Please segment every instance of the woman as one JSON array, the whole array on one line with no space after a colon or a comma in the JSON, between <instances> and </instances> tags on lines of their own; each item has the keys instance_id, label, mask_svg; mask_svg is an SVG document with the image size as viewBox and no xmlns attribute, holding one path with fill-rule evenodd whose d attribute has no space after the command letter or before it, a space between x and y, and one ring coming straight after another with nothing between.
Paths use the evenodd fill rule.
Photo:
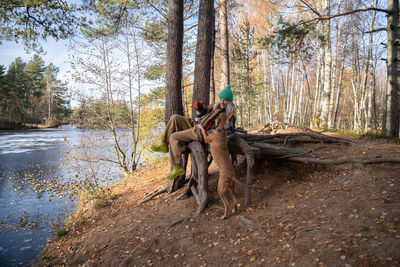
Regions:
<instances>
[{"instance_id":1,"label":"woman","mask_svg":"<svg viewBox=\"0 0 400 267\"><path fill-rule=\"evenodd\" d=\"M165 153L170 152L170 161L173 165L173 170L167 174L167 179L174 179L185 174L185 170L182 166L182 153L185 151L187 143L194 141L205 142L198 128L188 119L181 115L173 114L170 119L163 134L161 143L157 145L151 145L150 148L153 151L163 152ZM200 122L206 131L211 132L216 129L215 120L218 116L220 112L224 112L228 114L231 112L235 112L235 107L233 103L233 95L230 84L225 89L220 92L219 96L219 100L209 112L202 118ZM235 115L230 120L226 122L225 127L228 131L233 132L235 121Z\"/></svg>"}]
</instances>

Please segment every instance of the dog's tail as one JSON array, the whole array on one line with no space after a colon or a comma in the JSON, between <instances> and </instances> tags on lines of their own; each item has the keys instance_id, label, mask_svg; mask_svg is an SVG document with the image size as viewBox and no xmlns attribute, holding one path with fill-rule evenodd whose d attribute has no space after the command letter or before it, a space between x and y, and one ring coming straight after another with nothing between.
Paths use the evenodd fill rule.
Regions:
<instances>
[{"instance_id":1,"label":"dog's tail","mask_svg":"<svg viewBox=\"0 0 400 267\"><path fill-rule=\"evenodd\" d=\"M234 177L228 177L231 179L236 183L243 186L251 188L259 189L264 190L264 188L256 186L248 185L244 183L238 179Z\"/></svg>"}]
</instances>

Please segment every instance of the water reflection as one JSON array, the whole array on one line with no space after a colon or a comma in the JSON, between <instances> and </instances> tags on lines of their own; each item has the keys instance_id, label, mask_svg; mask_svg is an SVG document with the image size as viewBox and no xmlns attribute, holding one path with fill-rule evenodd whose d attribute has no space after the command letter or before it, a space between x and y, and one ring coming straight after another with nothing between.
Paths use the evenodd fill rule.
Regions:
<instances>
[{"instance_id":1,"label":"water reflection","mask_svg":"<svg viewBox=\"0 0 400 267\"><path fill-rule=\"evenodd\" d=\"M29 261L33 260L46 242L46 239L51 237L50 228L55 218L62 220L64 215L71 207L66 199L55 198L52 192L36 192L31 183L26 183L26 179L32 179L39 183L51 179L62 180L73 175L74 170L65 165L64 158L65 152L78 145L88 143L88 138L92 141L99 138L103 140L101 145L97 145L97 151L107 152L109 138L106 132L96 132L96 138L89 136L87 131L69 127L65 127L58 129L48 129L17 131L0 131L0 266L17 266L24 265L29 266ZM117 178L119 170L113 165L102 164L104 168L96 170L100 172L114 173Z\"/></svg>"}]
</instances>

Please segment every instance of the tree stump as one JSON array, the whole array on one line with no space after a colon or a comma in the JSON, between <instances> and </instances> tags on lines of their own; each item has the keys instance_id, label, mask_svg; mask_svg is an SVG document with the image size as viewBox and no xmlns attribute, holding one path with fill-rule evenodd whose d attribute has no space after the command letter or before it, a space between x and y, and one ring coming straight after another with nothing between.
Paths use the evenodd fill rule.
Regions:
<instances>
[{"instance_id":1,"label":"tree stump","mask_svg":"<svg viewBox=\"0 0 400 267\"><path fill-rule=\"evenodd\" d=\"M166 190L169 194L170 193L174 192L183 186L187 183L185 174L181 176L177 177L176 179L170 180L166 188ZM183 167L186 171L188 160L188 154L187 152L182 155L183 163ZM171 163L171 172L173 168L172 164Z\"/></svg>"},{"instance_id":2,"label":"tree stump","mask_svg":"<svg viewBox=\"0 0 400 267\"><path fill-rule=\"evenodd\" d=\"M197 142L192 142L188 144L191 157L191 174L185 191L180 199L188 197L190 192L192 193L196 200L198 207L196 214L197 215L204 211L208 200L208 170L209 162L207 162L207 155L204 149L204 144ZM247 143L236 134L232 134L228 139L230 152L234 155L237 154L241 154L245 155L247 166L247 177L246 184L251 186L254 182L254 165L255 161L254 156L254 149L248 146ZM251 188L247 187L245 190L245 204L246 206L251 204Z\"/></svg>"},{"instance_id":3,"label":"tree stump","mask_svg":"<svg viewBox=\"0 0 400 267\"><path fill-rule=\"evenodd\" d=\"M185 191L181 198L188 196L190 191L192 193L198 205L196 216L203 212L206 207L208 199L208 170L207 155L204 149L204 145L199 142L192 142L187 145L190 151L191 159L191 174Z\"/></svg>"}]
</instances>

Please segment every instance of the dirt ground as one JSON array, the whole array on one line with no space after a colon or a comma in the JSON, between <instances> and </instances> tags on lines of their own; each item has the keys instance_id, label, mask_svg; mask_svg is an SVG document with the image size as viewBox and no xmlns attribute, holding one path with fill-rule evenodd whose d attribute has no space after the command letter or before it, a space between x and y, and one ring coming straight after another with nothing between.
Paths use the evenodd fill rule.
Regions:
<instances>
[{"instance_id":1,"label":"dirt ground","mask_svg":"<svg viewBox=\"0 0 400 267\"><path fill-rule=\"evenodd\" d=\"M253 190L252 204L245 208L243 204L243 187L236 186L236 194L241 204L237 213L225 220L221 220L223 206L216 192L218 168L211 164L209 171L209 205L201 215L173 224L179 220L194 216L197 206L194 197L183 200L175 200L184 190L158 196L154 200L137 206L144 194L168 183L164 175L170 170L168 161L139 169L132 178L121 183L113 189L116 199L111 205L99 210L74 230L46 247L45 266L280 266L400 266L400 164L345 164L333 166L319 165L309 166L299 163L265 161L257 160L256 185L266 188ZM384 139L353 139L355 145L331 144L313 154L315 158L335 159L345 156L400 156L400 145ZM243 172L245 164L240 164L237 169L238 177L245 181ZM300 148L309 149L312 144Z\"/></svg>"}]
</instances>

